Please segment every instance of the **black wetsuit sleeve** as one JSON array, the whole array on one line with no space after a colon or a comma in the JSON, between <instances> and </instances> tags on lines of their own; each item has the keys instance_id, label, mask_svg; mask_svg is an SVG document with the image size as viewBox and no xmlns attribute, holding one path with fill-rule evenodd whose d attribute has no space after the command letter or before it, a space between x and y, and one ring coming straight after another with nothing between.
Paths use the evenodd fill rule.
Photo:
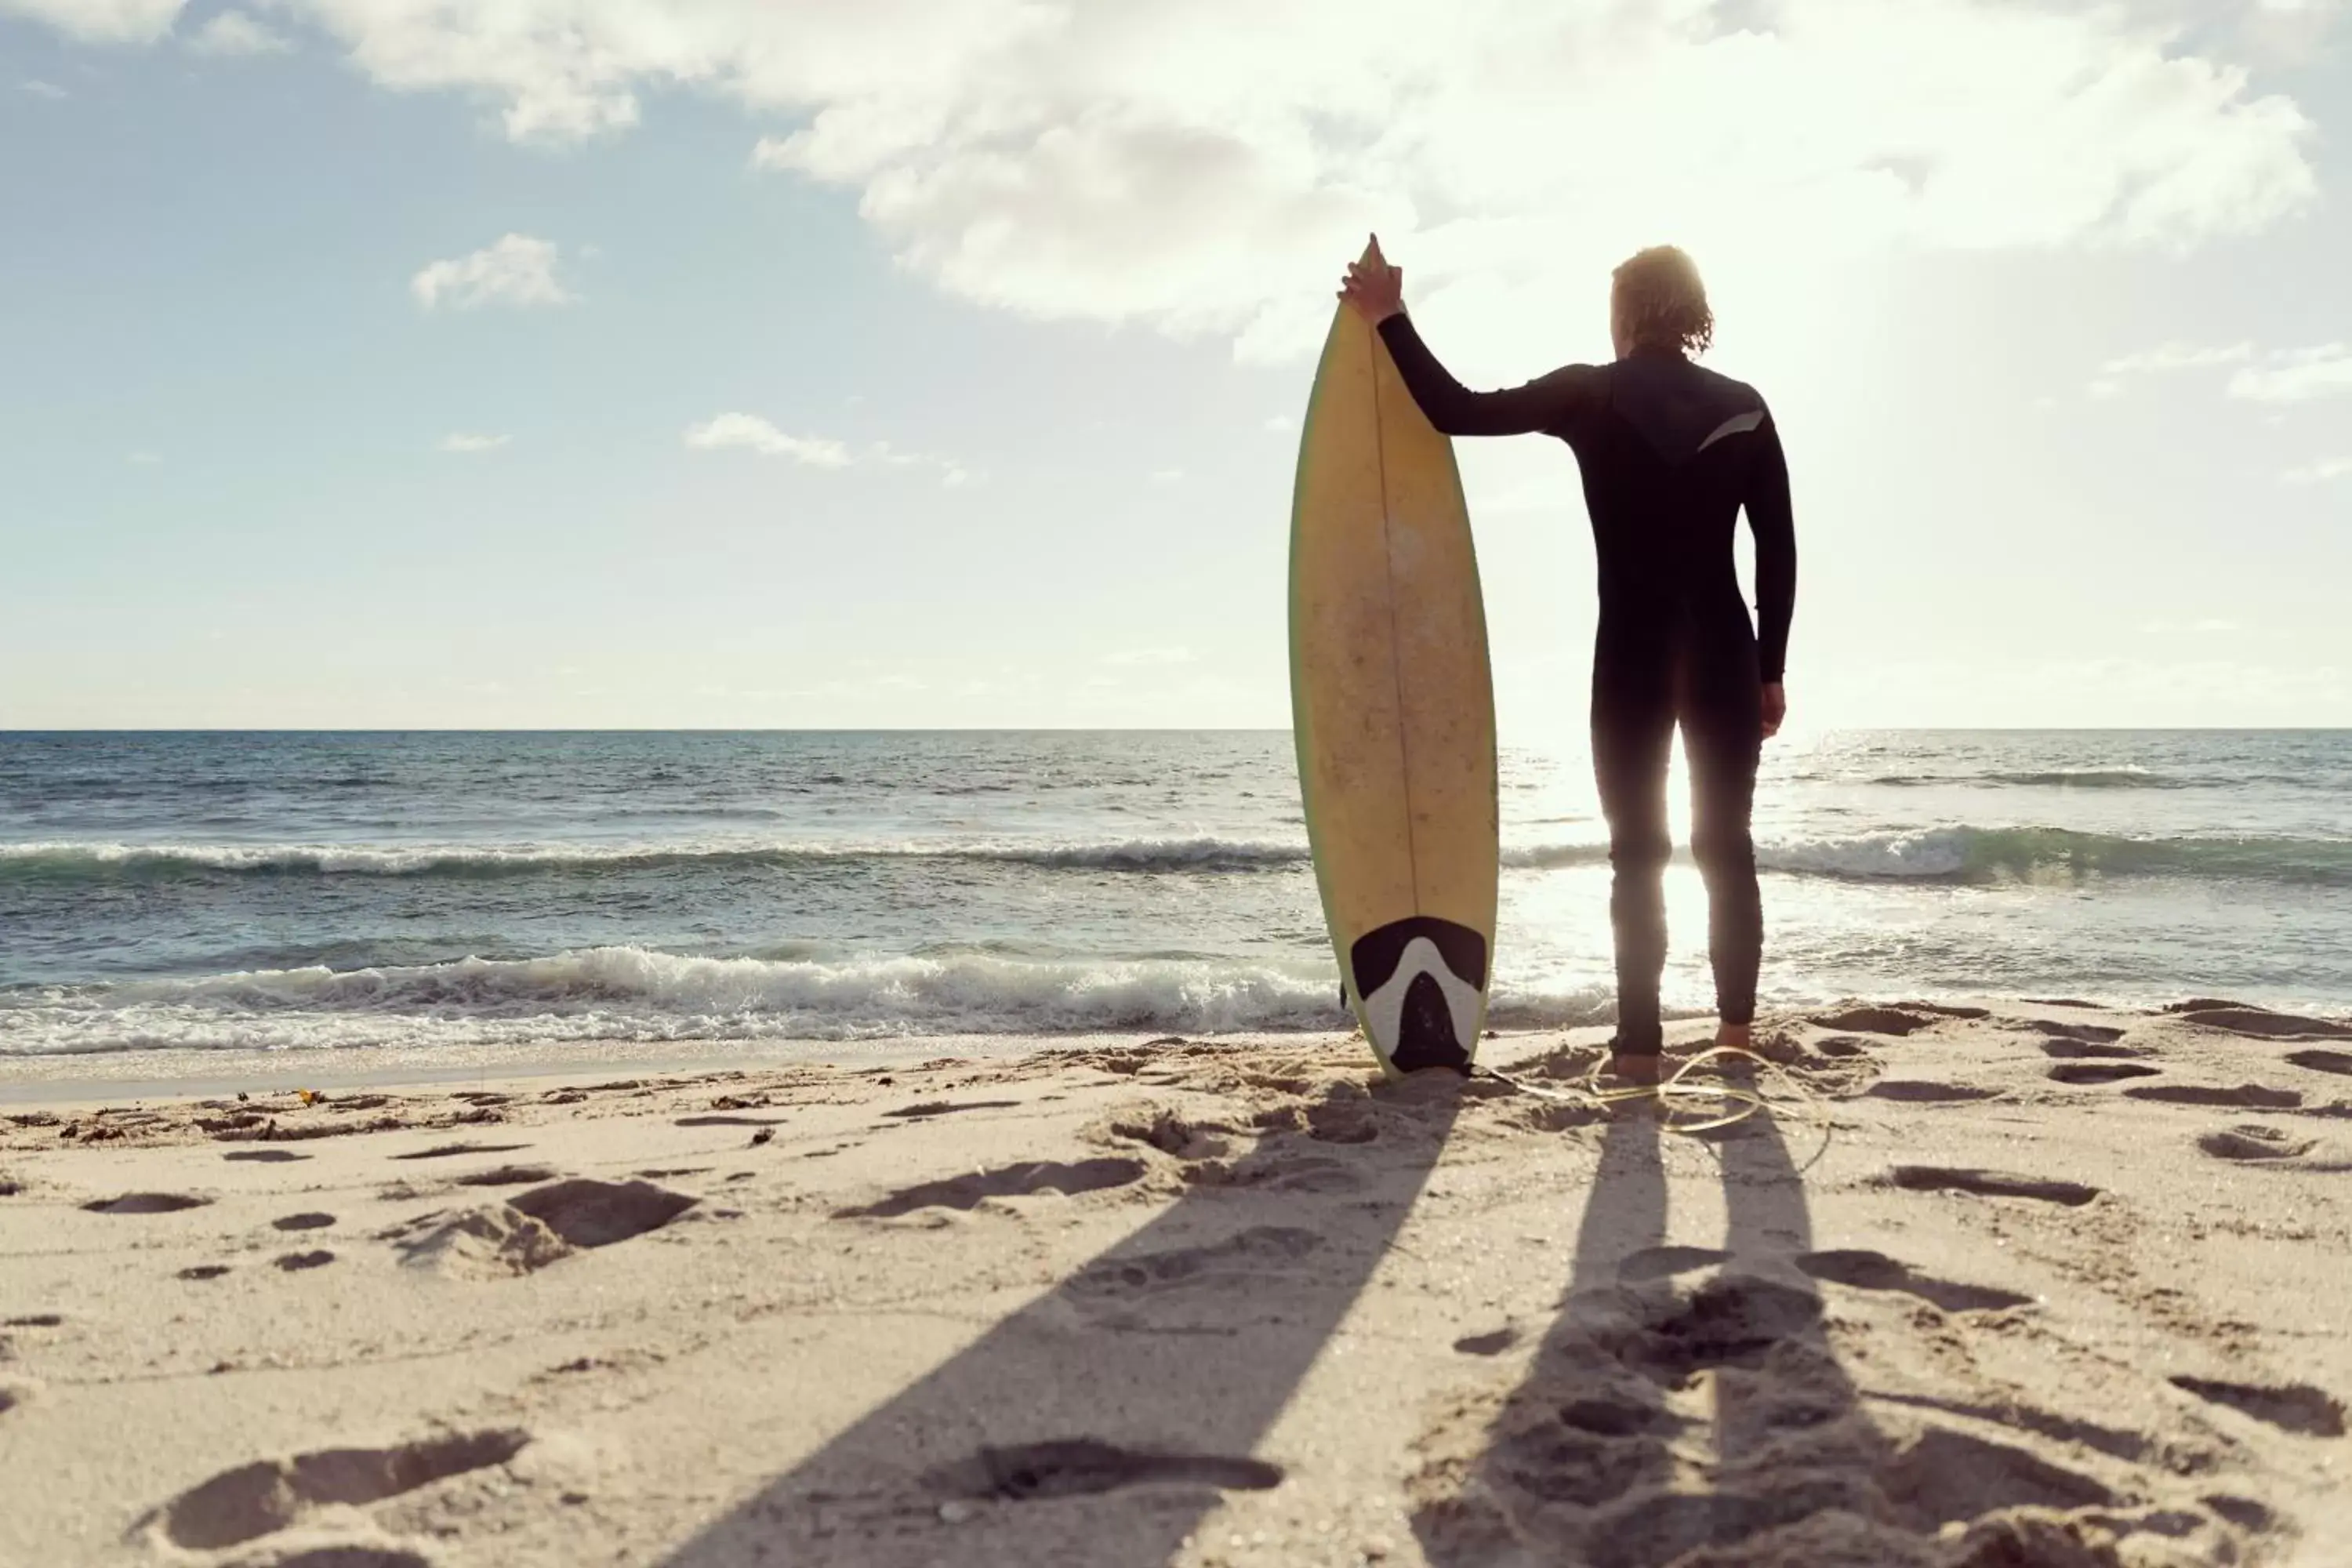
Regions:
<instances>
[{"instance_id":1,"label":"black wetsuit sleeve","mask_svg":"<svg viewBox=\"0 0 2352 1568\"><path fill-rule=\"evenodd\" d=\"M1593 372L1590 366L1570 365L1517 388L1492 392L1472 392L1456 380L1430 352L1407 316L1401 312L1383 321L1378 329L1405 384L1425 416L1439 432L1450 436L1504 436L1542 432L1563 434L1588 395Z\"/></svg>"},{"instance_id":2,"label":"black wetsuit sleeve","mask_svg":"<svg viewBox=\"0 0 2352 1568\"><path fill-rule=\"evenodd\" d=\"M1777 426L1768 415L1759 433L1762 438L1745 500L1745 508L1755 542L1759 654L1761 678L1768 684L1782 680L1796 592L1797 553L1788 469Z\"/></svg>"}]
</instances>

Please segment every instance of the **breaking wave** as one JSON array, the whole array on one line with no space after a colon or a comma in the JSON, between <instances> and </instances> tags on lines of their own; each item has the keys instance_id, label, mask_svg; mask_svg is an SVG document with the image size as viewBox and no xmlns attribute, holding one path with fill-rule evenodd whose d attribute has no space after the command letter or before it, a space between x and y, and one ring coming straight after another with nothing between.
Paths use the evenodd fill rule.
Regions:
<instances>
[{"instance_id":1,"label":"breaking wave","mask_svg":"<svg viewBox=\"0 0 2352 1568\"><path fill-rule=\"evenodd\" d=\"M352 875L483 879L554 873L824 866L861 860L989 862L1056 869L1159 872L1251 870L1305 863L1308 857L1304 845L1202 837L1086 844L894 844L529 845L503 846L261 844L184 845L55 842L0 846L0 882L159 881L234 875L297 877Z\"/></svg>"},{"instance_id":2,"label":"breaking wave","mask_svg":"<svg viewBox=\"0 0 2352 1568\"><path fill-rule=\"evenodd\" d=\"M824 961L686 956L624 945L516 960L466 959L446 963L344 970L308 967L98 985L20 987L0 992L0 1055L84 1053L152 1048L256 1049L578 1040L855 1039L935 1034L1060 1034L1149 1030L1205 1034L1345 1028L1329 966L1193 959L1036 962L975 953ZM1505 991L1495 999L1493 1021L1514 1026L1586 1024L1605 1016L1600 992Z\"/></svg>"}]
</instances>

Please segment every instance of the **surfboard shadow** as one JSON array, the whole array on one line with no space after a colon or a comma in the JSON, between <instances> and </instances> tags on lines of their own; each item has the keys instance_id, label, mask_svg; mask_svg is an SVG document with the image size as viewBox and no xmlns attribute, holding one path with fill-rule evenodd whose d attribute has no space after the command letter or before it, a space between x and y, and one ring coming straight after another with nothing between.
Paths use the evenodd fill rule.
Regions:
<instances>
[{"instance_id":1,"label":"surfboard shadow","mask_svg":"<svg viewBox=\"0 0 2352 1568\"><path fill-rule=\"evenodd\" d=\"M667 1568L730 1568L760 1563L904 1568L950 1562L1083 1562L1094 1568L1152 1568L1168 1561L1226 1490L1271 1488L1284 1478L1280 1454L1260 1456L1259 1445L1392 1244L1444 1147L1460 1106L1459 1079L1434 1074L1373 1089L1341 1144L1317 1138L1315 1125L1264 1134L1249 1153L982 1336L669 1555Z\"/></svg>"},{"instance_id":2,"label":"surfboard shadow","mask_svg":"<svg viewBox=\"0 0 2352 1568\"><path fill-rule=\"evenodd\" d=\"M1656 1120L1644 1110L1612 1121L1580 1230L1568 1295L1527 1376L1505 1399L1451 1495L1423 1498L1412 1522L1429 1563L1450 1568L1548 1560L1608 1568L1654 1568L1708 1548L1735 1555L1750 1538L1836 1510L1870 1511L1869 1486L1886 1448L1825 1338L1821 1294L1794 1261L1811 1251L1811 1228L1801 1177L1768 1110L1719 1139L1727 1216L1723 1247L1667 1247L1667 1188Z\"/></svg>"}]
</instances>

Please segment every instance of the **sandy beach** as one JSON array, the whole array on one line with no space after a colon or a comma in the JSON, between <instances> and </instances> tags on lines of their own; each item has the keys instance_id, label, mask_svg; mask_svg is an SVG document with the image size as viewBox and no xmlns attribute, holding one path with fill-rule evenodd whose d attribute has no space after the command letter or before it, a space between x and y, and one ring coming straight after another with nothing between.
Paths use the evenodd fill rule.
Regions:
<instances>
[{"instance_id":1,"label":"sandy beach","mask_svg":"<svg viewBox=\"0 0 2352 1568\"><path fill-rule=\"evenodd\" d=\"M572 1071L330 1089L309 1104L281 1071L238 1094L74 1100L72 1085L11 1083L0 1131L0 1562L323 1568L782 1563L1669 1565L2340 1563L2352 1513L2343 1396L2352 1391L2352 1026L2221 1005L2164 1014L2012 1004L1857 1008L1770 1020L1769 1112L1708 1134L1664 1126L1655 1107L1593 1108L1572 1091L1599 1052L1595 1031L1502 1036L1486 1047L1504 1079L1382 1085L1348 1039L1009 1041L800 1063Z\"/></svg>"}]
</instances>

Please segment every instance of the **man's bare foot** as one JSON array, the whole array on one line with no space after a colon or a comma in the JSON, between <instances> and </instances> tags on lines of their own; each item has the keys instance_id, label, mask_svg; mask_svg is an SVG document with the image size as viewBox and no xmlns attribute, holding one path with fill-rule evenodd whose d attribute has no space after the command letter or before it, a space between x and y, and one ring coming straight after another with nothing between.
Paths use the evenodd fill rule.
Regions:
<instances>
[{"instance_id":1,"label":"man's bare foot","mask_svg":"<svg viewBox=\"0 0 2352 1568\"><path fill-rule=\"evenodd\" d=\"M1620 1051L1612 1053L1607 1070L1610 1075L1627 1084L1641 1086L1655 1086L1661 1079L1661 1058L1657 1053L1631 1053Z\"/></svg>"},{"instance_id":2,"label":"man's bare foot","mask_svg":"<svg viewBox=\"0 0 2352 1568\"><path fill-rule=\"evenodd\" d=\"M1720 1024L1715 1041L1716 1047L1748 1051L1752 1050L1751 1040L1752 1026L1746 1024Z\"/></svg>"}]
</instances>

